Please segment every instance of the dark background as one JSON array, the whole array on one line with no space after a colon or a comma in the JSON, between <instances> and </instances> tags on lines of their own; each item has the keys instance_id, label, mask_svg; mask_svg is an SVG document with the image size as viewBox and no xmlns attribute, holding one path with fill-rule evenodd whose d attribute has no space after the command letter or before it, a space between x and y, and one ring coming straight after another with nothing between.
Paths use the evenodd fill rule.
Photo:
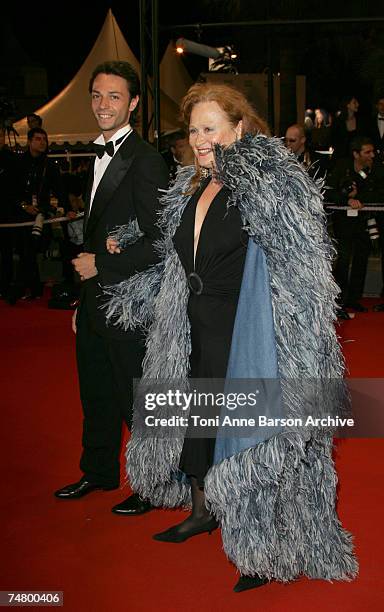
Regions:
<instances>
[{"instance_id":1,"label":"dark background","mask_svg":"<svg viewBox=\"0 0 384 612\"><path fill-rule=\"evenodd\" d=\"M160 30L160 57L170 39L182 36L213 46L234 44L240 55L239 72L263 72L271 65L273 72L305 74L307 78L307 106L323 107L334 112L343 95L357 95L365 112L371 111L373 95L384 88L384 21L357 23L316 24L280 26L236 27ZM51 3L45 6L31 3L21 8L16 2L3 8L3 16L10 25L17 40L32 61L46 68L48 76L48 100L59 92L74 76L87 56L100 31L110 7L131 49L139 60L139 0L127 2L103 1L93 5L77 2ZM353 0L346 2L327 0L321 2L296 0L194 0L190 2L159 0L159 21L164 27L174 24L261 20L281 20L384 17L383 2ZM193 78L207 69L207 59L189 55L184 61ZM13 60L8 50L8 57L2 56L2 64L10 68ZM3 92L7 95L12 96L12 91Z\"/></svg>"}]
</instances>

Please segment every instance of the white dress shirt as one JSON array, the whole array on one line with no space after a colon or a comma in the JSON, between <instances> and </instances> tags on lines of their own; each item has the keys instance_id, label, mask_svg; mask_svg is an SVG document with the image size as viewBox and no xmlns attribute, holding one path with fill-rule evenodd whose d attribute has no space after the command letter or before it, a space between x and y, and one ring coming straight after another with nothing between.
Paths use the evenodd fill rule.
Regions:
<instances>
[{"instance_id":1,"label":"white dress shirt","mask_svg":"<svg viewBox=\"0 0 384 612\"><path fill-rule=\"evenodd\" d=\"M100 158L96 156L94 167L94 176L90 202L89 214L90 213L96 190L109 164L113 158L104 151L104 155ZM110 140L114 145L114 156L117 151L126 138L124 138L119 144L115 144L118 139L124 136L128 137L132 132L131 125L127 124L116 132ZM106 141L102 133L94 142L96 144L104 145Z\"/></svg>"},{"instance_id":2,"label":"white dress shirt","mask_svg":"<svg viewBox=\"0 0 384 612\"><path fill-rule=\"evenodd\" d=\"M377 119L378 128L380 135L381 138L383 138L384 130L384 115L382 115L378 114Z\"/></svg>"}]
</instances>

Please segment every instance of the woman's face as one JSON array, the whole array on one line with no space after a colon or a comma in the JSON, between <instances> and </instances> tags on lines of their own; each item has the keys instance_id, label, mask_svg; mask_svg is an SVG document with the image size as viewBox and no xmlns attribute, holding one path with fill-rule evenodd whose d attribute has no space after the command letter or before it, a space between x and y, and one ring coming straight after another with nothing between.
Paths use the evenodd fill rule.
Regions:
<instances>
[{"instance_id":1,"label":"woman's face","mask_svg":"<svg viewBox=\"0 0 384 612\"><path fill-rule=\"evenodd\" d=\"M324 123L324 116L321 110L322 109L315 109L315 118L317 122L318 126Z\"/></svg>"},{"instance_id":2,"label":"woman's face","mask_svg":"<svg viewBox=\"0 0 384 612\"><path fill-rule=\"evenodd\" d=\"M236 140L241 137L241 120L235 127L229 120L227 115L221 108L217 102L211 101L209 102L199 102L193 108L191 113L189 129L189 141L199 165L208 168L214 166L214 161L213 144L219 144L227 146Z\"/></svg>"}]
</instances>

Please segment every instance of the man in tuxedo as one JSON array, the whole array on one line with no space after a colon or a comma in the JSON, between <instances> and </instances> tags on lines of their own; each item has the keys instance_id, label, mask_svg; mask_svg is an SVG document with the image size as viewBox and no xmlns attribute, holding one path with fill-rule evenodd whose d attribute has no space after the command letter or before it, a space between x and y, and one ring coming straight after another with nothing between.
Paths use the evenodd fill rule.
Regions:
<instances>
[{"instance_id":1,"label":"man in tuxedo","mask_svg":"<svg viewBox=\"0 0 384 612\"><path fill-rule=\"evenodd\" d=\"M376 108L376 113L372 118L368 127L367 132L373 143L381 161L384 161L384 93L380 93L376 98L375 104Z\"/></svg>"},{"instance_id":2,"label":"man in tuxedo","mask_svg":"<svg viewBox=\"0 0 384 612\"><path fill-rule=\"evenodd\" d=\"M79 383L84 416L83 427L83 449L80 464L83 475L80 480L55 492L56 497L63 499L79 498L95 490L110 490L119 487L120 473L119 459L123 421L130 427L132 421L133 379L141 376L141 365L144 355L144 340L140 332L126 331L107 325L104 312L101 308L104 302L102 287L117 283L157 262L158 257L152 244L159 238L159 230L156 224L159 189L165 189L168 181L168 169L160 154L141 138L131 127L139 103L140 87L139 78L130 63L113 61L99 65L93 72L89 87L92 98L92 109L102 134L95 141L97 157L91 166L85 204L84 251L72 262L83 283L79 309L74 313L73 326L76 336ZM106 240L110 230L136 220L143 236L119 253L111 254L106 250ZM151 504L136 495L132 495L112 509L114 513L129 515L141 514L151 509Z\"/></svg>"}]
</instances>

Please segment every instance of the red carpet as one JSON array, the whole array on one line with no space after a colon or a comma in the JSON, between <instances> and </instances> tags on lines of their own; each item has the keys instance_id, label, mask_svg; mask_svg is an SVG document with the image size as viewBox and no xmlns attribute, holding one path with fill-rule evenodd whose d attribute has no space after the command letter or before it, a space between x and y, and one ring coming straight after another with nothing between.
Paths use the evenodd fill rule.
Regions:
<instances>
[{"instance_id":1,"label":"red carpet","mask_svg":"<svg viewBox=\"0 0 384 612\"><path fill-rule=\"evenodd\" d=\"M138 518L117 517L109 509L128 494L127 488L109 493L97 492L81 500L69 502L56 500L51 493L57 488L78 478L81 431L81 410L79 401L74 353L74 339L70 329L70 311L49 310L45 301L19 304L12 308L1 302L0 307L2 362L1 504L2 510L1 577L0 590L60 590L64 592L64 610L75 611L203 611L259 610L263 612L302 611L375 611L383 609L383 473L384 439L344 440L337 444L337 465L340 479L339 496L339 512L344 525L354 533L361 574L353 583L331 583L301 579L290 585L272 584L257 590L236 594L231 591L237 575L222 551L219 530L211 536L205 534L180 545L169 545L152 541L151 534L181 519L182 512L155 511ZM384 313L369 312L339 326L350 375L358 377L384 377Z\"/></svg>"}]
</instances>

